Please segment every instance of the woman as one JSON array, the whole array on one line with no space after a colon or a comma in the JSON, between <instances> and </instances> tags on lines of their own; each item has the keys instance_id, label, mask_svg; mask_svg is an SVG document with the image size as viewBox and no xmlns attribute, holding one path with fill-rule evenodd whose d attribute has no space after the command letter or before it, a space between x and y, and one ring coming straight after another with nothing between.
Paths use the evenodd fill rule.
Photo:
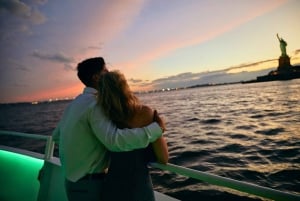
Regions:
<instances>
[{"instance_id":1,"label":"woman","mask_svg":"<svg viewBox=\"0 0 300 201\"><path fill-rule=\"evenodd\" d=\"M111 160L103 191L103 200L108 201L120 200L127 201L155 201L151 179L147 165L148 162L154 159L159 162L164 164L168 162L168 148L164 137L161 137L144 149L140 149L127 152L111 152ZM137 97L132 93L123 74L118 71L112 71L102 75L99 82L99 94L98 101L108 118L109 118L120 128L131 128L142 127L156 120L157 112L153 110L149 107L141 104Z\"/></svg>"}]
</instances>

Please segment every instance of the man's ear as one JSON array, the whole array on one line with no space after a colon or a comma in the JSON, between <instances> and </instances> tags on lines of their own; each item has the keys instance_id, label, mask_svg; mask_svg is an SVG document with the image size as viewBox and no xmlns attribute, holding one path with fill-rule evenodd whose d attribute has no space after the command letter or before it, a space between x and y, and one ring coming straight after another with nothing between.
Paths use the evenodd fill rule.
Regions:
<instances>
[{"instance_id":1,"label":"man's ear","mask_svg":"<svg viewBox=\"0 0 300 201\"><path fill-rule=\"evenodd\" d=\"M98 83L100 79L100 76L102 76L98 74L94 74L92 77L92 80L93 84L92 82L93 88L97 89L98 87Z\"/></svg>"},{"instance_id":2,"label":"man's ear","mask_svg":"<svg viewBox=\"0 0 300 201\"><path fill-rule=\"evenodd\" d=\"M93 82L98 82L100 78L100 75L98 74L94 74L92 77Z\"/></svg>"}]
</instances>

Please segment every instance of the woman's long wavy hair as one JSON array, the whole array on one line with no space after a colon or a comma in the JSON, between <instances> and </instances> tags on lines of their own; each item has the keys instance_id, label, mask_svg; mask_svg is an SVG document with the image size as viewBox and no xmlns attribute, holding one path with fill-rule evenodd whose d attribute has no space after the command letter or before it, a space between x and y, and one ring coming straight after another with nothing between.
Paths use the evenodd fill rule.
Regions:
<instances>
[{"instance_id":1,"label":"woman's long wavy hair","mask_svg":"<svg viewBox=\"0 0 300 201\"><path fill-rule=\"evenodd\" d=\"M124 75L119 71L109 71L111 72L104 73L101 77L99 81L99 89L98 102L103 108L104 112L117 126L122 127L128 127L128 122L133 116L137 108L140 104L138 98L134 95L129 86Z\"/></svg>"}]
</instances>

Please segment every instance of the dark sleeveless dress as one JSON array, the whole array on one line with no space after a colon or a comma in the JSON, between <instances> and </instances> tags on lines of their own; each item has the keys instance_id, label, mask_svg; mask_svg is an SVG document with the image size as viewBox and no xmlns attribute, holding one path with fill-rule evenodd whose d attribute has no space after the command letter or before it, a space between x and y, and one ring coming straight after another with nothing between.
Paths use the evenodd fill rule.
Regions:
<instances>
[{"instance_id":1,"label":"dark sleeveless dress","mask_svg":"<svg viewBox=\"0 0 300 201\"><path fill-rule=\"evenodd\" d=\"M111 152L111 160L109 170L104 183L102 195L103 195L103 201L153 201L155 200L153 188L151 179L147 165L148 161L154 161L154 157L153 150L150 144L147 148L143 149L138 149L133 151L123 152Z\"/></svg>"}]
</instances>

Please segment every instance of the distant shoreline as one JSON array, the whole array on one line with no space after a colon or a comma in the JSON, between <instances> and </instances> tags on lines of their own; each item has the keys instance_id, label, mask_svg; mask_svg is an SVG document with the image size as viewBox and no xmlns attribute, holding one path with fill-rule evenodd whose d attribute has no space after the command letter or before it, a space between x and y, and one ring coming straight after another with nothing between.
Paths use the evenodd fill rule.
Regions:
<instances>
[{"instance_id":1,"label":"distant shoreline","mask_svg":"<svg viewBox=\"0 0 300 201\"><path fill-rule=\"evenodd\" d=\"M276 79L276 77L268 79L269 75L259 76L256 79L244 81L240 81L221 83L214 83L198 84L185 87L170 88L166 88L153 90L138 92L133 92L136 94L141 94L156 93L160 93L172 91L182 90L196 88L219 86L225 85L240 84L257 83L261 82L278 81L282 81L295 79L299 79L300 77L300 65L299 65L292 67L296 69L297 73L295 77L283 77L281 80L280 77ZM40 104L44 104L56 102L67 102L73 100L73 98L61 98L63 99L51 100L52 101L46 100L22 102L16 102L0 103L0 105L9 105L24 104L31 105ZM266 77L266 79L264 80L258 80L259 77Z\"/></svg>"}]
</instances>

